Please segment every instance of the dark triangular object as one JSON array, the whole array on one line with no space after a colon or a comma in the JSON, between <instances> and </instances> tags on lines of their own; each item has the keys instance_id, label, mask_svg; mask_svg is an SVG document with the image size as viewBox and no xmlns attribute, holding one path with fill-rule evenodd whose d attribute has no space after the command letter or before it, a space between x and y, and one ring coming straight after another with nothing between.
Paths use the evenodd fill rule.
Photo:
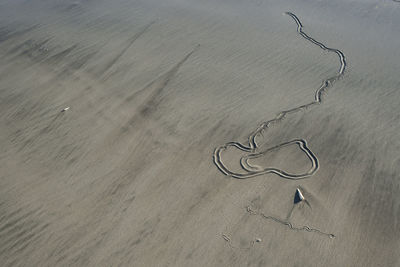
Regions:
<instances>
[{"instance_id":1,"label":"dark triangular object","mask_svg":"<svg viewBox=\"0 0 400 267\"><path fill-rule=\"evenodd\" d=\"M294 198L294 203L296 204L304 200L305 200L304 196L298 187L297 189L296 187L296 190Z\"/></svg>"}]
</instances>

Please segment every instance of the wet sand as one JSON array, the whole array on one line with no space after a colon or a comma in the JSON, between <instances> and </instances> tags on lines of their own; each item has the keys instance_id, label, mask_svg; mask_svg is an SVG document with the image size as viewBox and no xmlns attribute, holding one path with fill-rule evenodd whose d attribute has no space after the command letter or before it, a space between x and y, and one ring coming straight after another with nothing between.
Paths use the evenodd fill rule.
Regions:
<instances>
[{"instance_id":1,"label":"wet sand","mask_svg":"<svg viewBox=\"0 0 400 267\"><path fill-rule=\"evenodd\" d=\"M400 126L399 122L400 76L400 3L393 1L261 1L155 1L63 1L0 1L0 262L5 266L400 266Z\"/></svg>"}]
</instances>

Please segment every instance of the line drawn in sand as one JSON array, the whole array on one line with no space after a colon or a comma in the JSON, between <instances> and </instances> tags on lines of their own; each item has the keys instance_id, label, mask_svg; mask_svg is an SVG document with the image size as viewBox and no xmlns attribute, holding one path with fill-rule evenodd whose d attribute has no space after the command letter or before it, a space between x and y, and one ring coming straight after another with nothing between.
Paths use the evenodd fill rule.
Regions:
<instances>
[{"instance_id":1,"label":"line drawn in sand","mask_svg":"<svg viewBox=\"0 0 400 267\"><path fill-rule=\"evenodd\" d=\"M308 146L306 140L302 139L297 139L286 142L259 152L259 145L256 139L273 124L282 121L287 115L299 112L312 106L321 104L323 93L337 80L343 75L347 64L346 63L345 55L340 50L328 47L306 34L303 30L303 25L297 16L290 12L284 13L290 17L297 23L297 32L305 39L318 46L323 50L337 54L340 61L340 67L337 74L324 80L319 88L316 90L314 99L312 102L278 113L274 119L264 122L249 135L247 143L243 143L232 141L214 149L213 159L215 164L222 173L228 176L239 179L245 179L270 173L276 174L283 178L288 179L295 180L307 178L313 175L319 169L319 163L318 159ZM249 160L261 157L272 150L277 150L295 143L306 155L311 162L311 167L307 172L301 173L290 173L280 169L269 167L263 168L249 163ZM228 147L234 147L249 154L241 157L240 164L242 172L236 172L231 170L224 164L222 154Z\"/></svg>"},{"instance_id":2,"label":"line drawn in sand","mask_svg":"<svg viewBox=\"0 0 400 267\"><path fill-rule=\"evenodd\" d=\"M251 215L259 216L266 220L270 220L285 226L294 231L303 231L307 232L314 233L327 237L331 239L335 238L335 234L325 232L319 229L311 227L306 225L302 226L295 226L290 220L292 216L294 209L299 206L300 203L304 203L306 205L311 209L311 206L307 199L304 196L301 187L297 187L295 193L292 207L289 211L285 219L281 219L277 217L267 215L262 212L254 210L251 206L246 206L246 211ZM249 245L246 246L234 245L230 237L226 234L222 233L222 237L228 244L230 248L235 249L248 250L252 248L256 243L260 243L263 239L257 238L250 241Z\"/></svg>"},{"instance_id":3,"label":"line drawn in sand","mask_svg":"<svg viewBox=\"0 0 400 267\"><path fill-rule=\"evenodd\" d=\"M290 220L292 214L294 209L299 203L303 202L310 207L311 207L307 200L304 197L299 188L297 188L296 191L295 196L295 200L292 207L289 212L286 218L287 219L282 219L272 216L266 215L260 211L256 211L251 208L251 206L247 206L246 209L247 212L252 215L257 215L262 217L263 219L270 220L274 221L288 227L292 230L298 231L302 231L313 232L330 238L334 238L336 236L333 234L324 232L316 228L313 228L306 225L301 227L295 226L293 224Z\"/></svg>"},{"instance_id":4,"label":"line drawn in sand","mask_svg":"<svg viewBox=\"0 0 400 267\"><path fill-rule=\"evenodd\" d=\"M297 16L290 12L284 13L290 17L297 23L297 32L305 39L318 46L323 50L334 53L339 57L340 63L340 67L337 74L324 80L319 88L316 90L314 99L312 102L278 113L274 119L264 122L249 135L247 143L229 142L219 147L214 150L213 159L216 166L222 173L228 176L239 179L245 179L270 173L276 174L283 178L288 179L295 180L307 178L313 175L319 169L319 163L318 159L308 146L306 140L302 139L295 139L258 152L259 146L257 142L257 137L263 134L263 132L273 124L282 121L287 115L301 111L315 105L321 104L323 93L337 80L342 77L346 68L346 62L345 55L339 49L330 48L306 34L303 30L303 25ZM290 173L280 169L270 167L264 168L250 164L249 160L261 157L272 150L277 150L293 144L298 145L301 151L304 152L312 164L311 168L306 172L302 173ZM311 208L310 204L304 196L298 187L295 193L294 203L285 220L277 217L267 215L259 211L252 210L251 206L246 206L246 210L249 214L259 216L264 219L273 221L283 225L294 231L302 231L319 234L326 237L335 238L334 234L324 232L319 229L310 227L306 225L302 226L294 226L290 219L294 209L299 203L303 202ZM243 173L232 171L226 166L222 160L222 152L229 147L233 147L248 153L240 158L240 165ZM223 233L222 238L229 244L230 248L247 250L252 248L256 242L262 242L259 238L252 240L249 245L244 247L233 245L230 237Z\"/></svg>"}]
</instances>

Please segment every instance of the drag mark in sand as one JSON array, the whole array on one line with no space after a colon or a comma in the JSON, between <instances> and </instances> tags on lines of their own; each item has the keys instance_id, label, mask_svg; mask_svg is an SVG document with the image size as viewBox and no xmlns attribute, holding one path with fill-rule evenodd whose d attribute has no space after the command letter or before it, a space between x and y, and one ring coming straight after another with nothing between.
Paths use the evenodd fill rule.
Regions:
<instances>
[{"instance_id":1,"label":"drag mark in sand","mask_svg":"<svg viewBox=\"0 0 400 267\"><path fill-rule=\"evenodd\" d=\"M291 221L292 214L296 207L299 208L300 202L307 206L311 209L311 205L308 201L304 196L302 190L305 190L301 187L297 187L296 190L292 206L287 215L285 219L281 219L277 217L273 216L266 215L262 212L253 210L250 205L246 207L246 211L251 215L259 216L263 219L272 221L280 224L287 227L293 231L302 231L306 232L315 233L325 237L329 237L331 239L335 238L335 235L331 233L326 233L319 229L310 227L306 225L298 227L293 225ZM226 234L222 232L222 237L228 244L230 248L235 249L248 250L252 248L256 242L258 243L262 241L259 237L250 241L249 245L245 246L235 245L232 242L231 238Z\"/></svg>"},{"instance_id":2,"label":"drag mark in sand","mask_svg":"<svg viewBox=\"0 0 400 267\"><path fill-rule=\"evenodd\" d=\"M305 226L299 227L293 226L293 224L289 221L293 208L291 210L286 220L283 220L273 216L268 216L261 212L255 211L249 206L246 209L248 213L252 215L256 215L260 216L264 219L273 221L288 227L292 230L298 231L302 231L313 232L330 238L334 238L335 236L334 234L326 233L318 229L309 227L310 226Z\"/></svg>"},{"instance_id":3,"label":"drag mark in sand","mask_svg":"<svg viewBox=\"0 0 400 267\"><path fill-rule=\"evenodd\" d=\"M340 61L340 67L337 74L324 80L319 88L316 90L314 98L312 102L287 110L280 112L274 119L264 122L249 135L248 139L248 143L229 142L215 149L213 156L214 163L221 172L228 176L239 179L245 179L270 173L274 173L283 178L295 180L302 179L312 176L319 169L319 163L318 159L308 147L305 139L297 139L289 141L267 149L263 151L258 151L259 146L257 142L257 137L261 135L264 131L275 123L282 121L287 115L301 111L315 105L321 104L323 93L337 80L343 75L346 67L346 62L345 55L339 49L330 48L306 34L303 30L303 26L298 17L294 14L290 12L286 12L286 14L292 18L297 24L297 32L305 39L318 46L323 50L337 54ZM312 166L307 172L298 174L290 173L280 169L268 167L264 168L250 164L249 160L261 157L272 150L277 150L281 148L293 144L297 144L302 151L304 152L311 162ZM226 150L229 147L234 147L249 154L240 158L240 165L243 171L243 173L232 171L226 166L222 160L222 152Z\"/></svg>"}]
</instances>

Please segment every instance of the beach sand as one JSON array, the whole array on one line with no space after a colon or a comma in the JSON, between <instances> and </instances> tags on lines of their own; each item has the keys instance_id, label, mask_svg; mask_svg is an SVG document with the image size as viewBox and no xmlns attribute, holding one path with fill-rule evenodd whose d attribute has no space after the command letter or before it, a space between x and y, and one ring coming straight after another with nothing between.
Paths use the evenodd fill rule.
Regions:
<instances>
[{"instance_id":1,"label":"beach sand","mask_svg":"<svg viewBox=\"0 0 400 267\"><path fill-rule=\"evenodd\" d=\"M0 0L0 261L2 266L400 266L400 105L400 4L395 1L294 0L274 1L181 0L103 1ZM297 188L306 200L294 202ZM299 30L295 17L299 19L306 37ZM257 131L255 145L248 138ZM322 85L321 100L314 95ZM274 122L260 129L261 124L277 118ZM282 118L278 114L293 109ZM324 50L319 44L336 50ZM345 57L345 69L339 53Z\"/></svg>"}]
</instances>

